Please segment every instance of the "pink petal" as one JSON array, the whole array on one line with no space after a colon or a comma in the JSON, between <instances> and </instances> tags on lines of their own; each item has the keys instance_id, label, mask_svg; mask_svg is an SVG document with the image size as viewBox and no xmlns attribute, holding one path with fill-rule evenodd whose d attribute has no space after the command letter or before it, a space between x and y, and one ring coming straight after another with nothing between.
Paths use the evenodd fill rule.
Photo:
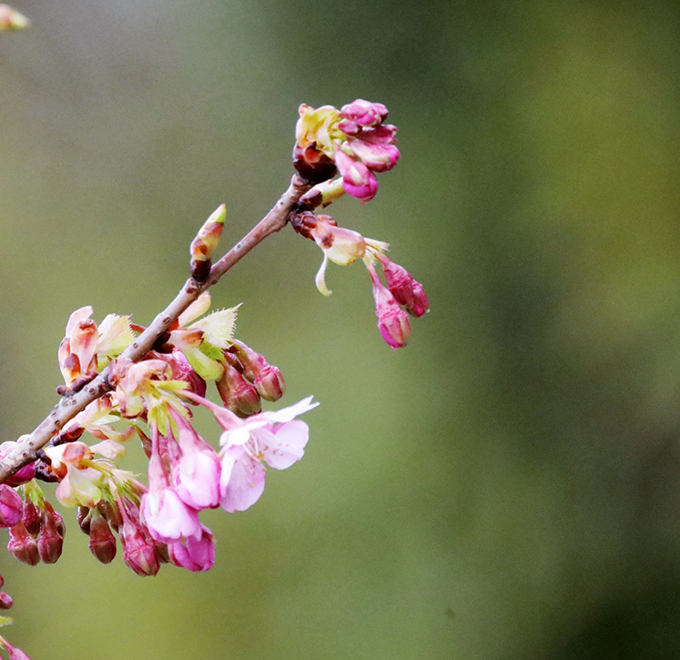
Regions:
<instances>
[{"instance_id":1,"label":"pink petal","mask_svg":"<svg viewBox=\"0 0 680 660\"><path fill-rule=\"evenodd\" d=\"M295 420L282 425L275 430L274 440L270 445L263 447L263 453L267 464L273 468L281 470L289 467L294 463L300 460L304 453L304 449L309 439L309 428L307 424L299 420Z\"/></svg>"},{"instance_id":2,"label":"pink petal","mask_svg":"<svg viewBox=\"0 0 680 660\"><path fill-rule=\"evenodd\" d=\"M228 480L224 479L225 463L223 459L223 477L221 481L221 495L220 504L227 512L244 511L254 504L261 497L265 484L265 468L259 460L254 459L244 452L234 461L229 474Z\"/></svg>"}]
</instances>

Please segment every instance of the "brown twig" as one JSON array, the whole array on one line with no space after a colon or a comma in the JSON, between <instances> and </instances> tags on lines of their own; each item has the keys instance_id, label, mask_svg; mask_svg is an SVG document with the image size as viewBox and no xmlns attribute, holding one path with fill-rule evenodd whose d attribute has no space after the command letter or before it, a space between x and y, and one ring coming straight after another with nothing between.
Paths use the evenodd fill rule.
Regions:
<instances>
[{"instance_id":1,"label":"brown twig","mask_svg":"<svg viewBox=\"0 0 680 660\"><path fill-rule=\"evenodd\" d=\"M289 187L269 213L239 242L212 266L207 282L200 284L189 278L174 299L133 342L121 355L135 362L142 359L152 348L155 342L199 295L218 282L222 276L264 239L285 226L293 209L302 195L311 188L311 183L294 174ZM108 379L108 366L104 371L77 393L62 399L32 433L21 437L12 451L0 461L0 484L18 469L37 458L37 452L49 442L52 437L58 434L65 424L88 405L112 389Z\"/></svg>"}]
</instances>

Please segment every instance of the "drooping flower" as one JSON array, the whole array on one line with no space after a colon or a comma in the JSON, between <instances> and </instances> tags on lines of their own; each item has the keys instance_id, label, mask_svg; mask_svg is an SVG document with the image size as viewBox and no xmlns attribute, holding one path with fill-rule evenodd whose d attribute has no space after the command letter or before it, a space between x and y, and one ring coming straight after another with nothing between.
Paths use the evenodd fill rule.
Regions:
<instances>
[{"instance_id":1,"label":"drooping flower","mask_svg":"<svg viewBox=\"0 0 680 660\"><path fill-rule=\"evenodd\" d=\"M404 306L409 314L415 317L419 317L429 311L429 302L421 283L417 282L409 272L403 267L392 261L383 254L377 254L377 257L381 264L387 283L388 288L398 303Z\"/></svg>"},{"instance_id":2,"label":"drooping flower","mask_svg":"<svg viewBox=\"0 0 680 660\"><path fill-rule=\"evenodd\" d=\"M10 644L7 640L0 636L0 646L4 647L8 654L8 660L31 660L26 653L20 649Z\"/></svg>"},{"instance_id":3,"label":"drooping flower","mask_svg":"<svg viewBox=\"0 0 680 660\"><path fill-rule=\"evenodd\" d=\"M219 503L220 463L217 453L205 440L198 435L184 417L176 415L175 420L179 427L178 436L178 441L181 451L181 456L175 465L171 475L176 493L185 504L196 510L216 507Z\"/></svg>"},{"instance_id":4,"label":"drooping flower","mask_svg":"<svg viewBox=\"0 0 680 660\"><path fill-rule=\"evenodd\" d=\"M160 439L157 427L153 426L153 437L152 453L149 463L148 477L149 481L149 491L143 495L141 502L141 512L145 523L152 537L157 541L165 543L171 543L178 540L182 537L200 536L201 529L196 510L187 505L170 485L160 454Z\"/></svg>"},{"instance_id":5,"label":"drooping flower","mask_svg":"<svg viewBox=\"0 0 680 660\"><path fill-rule=\"evenodd\" d=\"M411 333L411 329L407 314L402 310L394 296L380 280L372 264L368 263L367 265L373 284L373 292L378 320L378 328L385 342L393 349L405 346L408 342Z\"/></svg>"},{"instance_id":6,"label":"drooping flower","mask_svg":"<svg viewBox=\"0 0 680 660\"><path fill-rule=\"evenodd\" d=\"M215 550L212 532L206 527L202 525L202 532L199 538L191 537L181 540L168 546L168 554L171 562L177 566L181 567L193 572L199 572L206 571L213 567L215 559Z\"/></svg>"}]
</instances>

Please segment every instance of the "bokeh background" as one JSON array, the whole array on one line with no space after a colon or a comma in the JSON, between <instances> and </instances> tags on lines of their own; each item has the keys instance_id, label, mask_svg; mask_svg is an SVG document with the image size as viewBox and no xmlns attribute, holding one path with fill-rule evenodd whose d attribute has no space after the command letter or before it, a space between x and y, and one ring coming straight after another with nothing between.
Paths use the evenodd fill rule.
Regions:
<instances>
[{"instance_id":1,"label":"bokeh background","mask_svg":"<svg viewBox=\"0 0 680 660\"><path fill-rule=\"evenodd\" d=\"M332 208L339 223L392 243L392 256L426 284L433 312L414 323L410 347L392 353L375 330L370 284L361 266L328 271L334 297L325 300L313 287L321 252L289 230L271 239L234 269L213 294L217 306L243 302L237 335L281 367L289 384L288 403L313 392L323 405L307 417L313 434L304 460L286 472L271 471L262 501L243 515L216 511L205 518L219 539L217 567L200 576L166 566L156 579L138 579L120 561L101 567L90 554L69 510L65 554L56 566L24 567L4 553L0 569L16 602L10 638L36 660L83 659L393 660L616 659L680 657L680 137L680 14L670 1L363 2L118 0L23 1L17 6L34 20L29 32L0 35L0 427L3 440L30 431L55 402L56 350L71 310L92 303L97 320L112 310L148 322L184 281L188 244L202 220L223 200L229 208L225 243L237 240L275 201L291 176L290 155L298 103L340 105L357 97L383 101L400 129L401 163L381 179L379 196L366 207L346 198ZM143 466L134 450L129 464Z\"/></svg>"}]
</instances>

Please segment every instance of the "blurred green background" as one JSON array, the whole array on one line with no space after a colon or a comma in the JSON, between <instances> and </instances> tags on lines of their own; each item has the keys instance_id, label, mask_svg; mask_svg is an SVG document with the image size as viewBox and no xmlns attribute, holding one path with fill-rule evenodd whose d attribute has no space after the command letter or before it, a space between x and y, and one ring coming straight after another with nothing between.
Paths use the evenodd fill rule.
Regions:
<instances>
[{"instance_id":1,"label":"blurred green background","mask_svg":"<svg viewBox=\"0 0 680 660\"><path fill-rule=\"evenodd\" d=\"M368 278L361 266L329 269L330 300L313 288L321 251L289 230L271 239L233 270L213 294L217 305L243 304L237 335L281 367L290 387L284 403L313 393L323 405L307 417L313 435L304 460L286 472L271 471L262 501L246 513L205 515L219 542L217 566L201 576L165 566L156 579L139 579L121 563L101 567L91 556L69 510L65 554L56 566L25 567L3 553L0 569L16 602L10 638L36 659L445 660L680 658L680 187L680 13L671 1L343 2L81 0L53 3L25 0L18 7L34 20L27 33L0 35L0 427L3 440L30 431L55 402L56 350L71 310L92 303L98 320L111 310L145 323L170 299L185 278L188 243L207 214L224 201L229 209L225 242L235 241L269 208L287 184L298 103L341 105L357 97L385 102L398 126L402 160L367 207L346 198L331 209L339 223L392 243L392 256L426 285L433 312L414 323L411 346L393 354L377 334Z\"/></svg>"}]
</instances>

